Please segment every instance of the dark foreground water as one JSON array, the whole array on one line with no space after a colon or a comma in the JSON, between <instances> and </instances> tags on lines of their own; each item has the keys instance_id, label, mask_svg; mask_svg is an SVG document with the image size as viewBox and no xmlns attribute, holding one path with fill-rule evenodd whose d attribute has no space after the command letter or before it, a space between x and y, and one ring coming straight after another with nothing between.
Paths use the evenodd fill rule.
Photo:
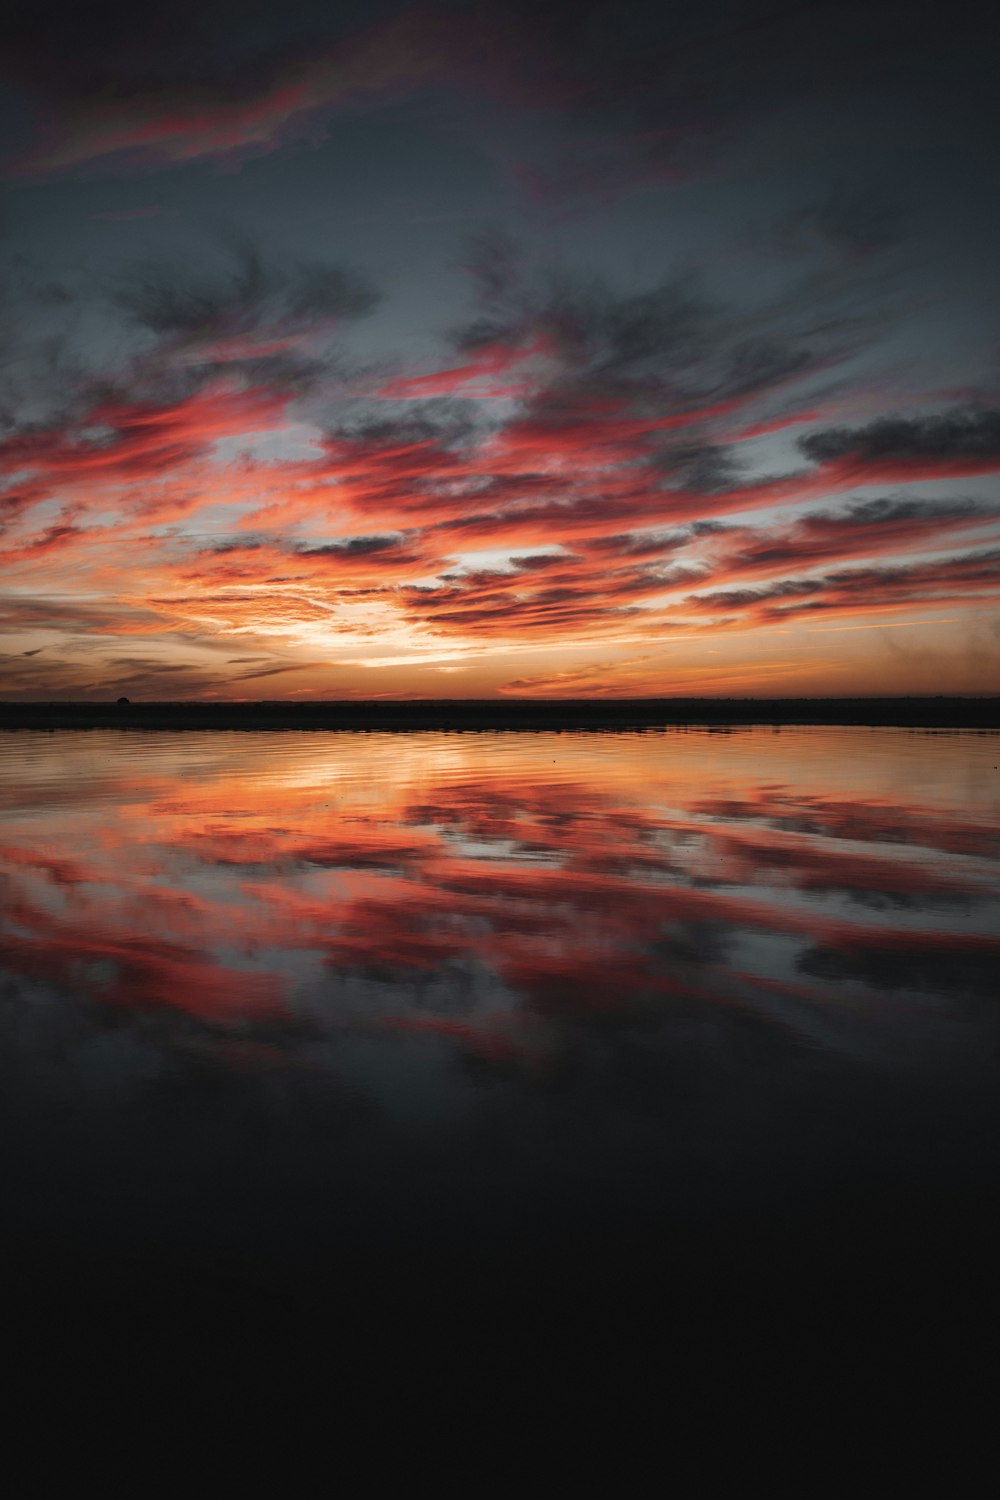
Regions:
<instances>
[{"instance_id":1,"label":"dark foreground water","mask_svg":"<svg viewBox=\"0 0 1000 1500\"><path fill-rule=\"evenodd\" d=\"M881 729L755 729L598 734L278 734L8 733L0 737L0 1064L7 1285L26 1363L43 1389L55 1366L85 1387L105 1366L140 1382L176 1361L228 1381L235 1363L283 1390L292 1365L317 1370L320 1391L347 1386L442 1408L523 1400L547 1407L633 1402L786 1400L837 1390L883 1412L920 1391L979 1378L996 1310L1000 949L1000 737Z\"/></svg>"}]
</instances>

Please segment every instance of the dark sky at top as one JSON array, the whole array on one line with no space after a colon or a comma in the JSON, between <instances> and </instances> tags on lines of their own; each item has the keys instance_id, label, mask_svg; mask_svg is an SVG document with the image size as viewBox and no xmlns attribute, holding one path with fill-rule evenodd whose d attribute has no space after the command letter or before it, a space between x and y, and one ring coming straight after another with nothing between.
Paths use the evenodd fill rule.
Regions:
<instances>
[{"instance_id":1,"label":"dark sky at top","mask_svg":"<svg viewBox=\"0 0 1000 1500\"><path fill-rule=\"evenodd\" d=\"M51 3L14 6L2 46L0 474L0 695L7 697L211 697L1000 691L1000 140L996 44L986 8L935 3L467 4Z\"/></svg>"}]
</instances>

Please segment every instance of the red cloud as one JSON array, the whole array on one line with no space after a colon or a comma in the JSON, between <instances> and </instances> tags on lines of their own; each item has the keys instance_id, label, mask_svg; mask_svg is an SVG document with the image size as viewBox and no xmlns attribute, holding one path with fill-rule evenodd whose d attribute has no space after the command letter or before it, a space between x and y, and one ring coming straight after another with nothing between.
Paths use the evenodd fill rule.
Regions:
<instances>
[{"instance_id":1,"label":"red cloud","mask_svg":"<svg viewBox=\"0 0 1000 1500\"><path fill-rule=\"evenodd\" d=\"M425 86L468 82L500 92L514 90L519 45L515 31L500 12L477 10L473 13L443 4L412 7L335 45L285 64L256 93L235 98L220 97L220 91L145 88L128 98L110 101L100 96L74 101L68 114L51 125L48 137L24 161L25 172L56 171L115 154L140 162L178 162L271 148L321 111L352 105L376 96L400 96Z\"/></svg>"},{"instance_id":2,"label":"red cloud","mask_svg":"<svg viewBox=\"0 0 1000 1500\"><path fill-rule=\"evenodd\" d=\"M769 627L836 614L886 614L912 605L972 603L997 591L997 566L990 550L902 566L843 567L852 560L953 546L956 534L996 524L997 509L970 501L919 501L903 496L858 501L765 529L715 525L728 514L807 503L882 474L887 446L896 462L907 441L919 457L921 477L960 465L997 468L987 415L815 434L803 445L817 460L810 469L747 483L692 484L685 467L750 404L750 396L666 410L647 401L559 388L558 370L548 386L497 430L435 428L436 413L408 415L318 439L318 458L225 466L211 458L216 442L280 430L289 420L289 392L220 381L175 401L105 399L60 427L15 435L0 444L0 467L11 481L3 562L22 590L55 566L89 593L115 597L130 608L98 627L110 633L302 631L311 623L349 628L342 610L372 605L419 631L468 641L658 639L665 631ZM624 667L584 676L566 666L509 680L507 690L525 692L658 691L658 674ZM541 335L491 344L464 365L416 379L461 384L551 352ZM151 529L222 505L230 509L211 543ZM715 689L783 680L785 663L716 671ZM462 567L456 556L487 547L510 552L545 549L489 568ZM123 563L141 547L142 587L137 589ZM413 395L412 381L384 388L388 394ZM64 507L55 519L36 508L54 500ZM294 663L271 661L262 671L294 670ZM15 611L27 622L22 592Z\"/></svg>"},{"instance_id":3,"label":"red cloud","mask_svg":"<svg viewBox=\"0 0 1000 1500\"><path fill-rule=\"evenodd\" d=\"M69 427L11 437L0 444L0 472L24 472L66 485L98 478L104 483L127 482L172 472L198 456L219 439L274 428L282 424L289 398L261 390L241 390L220 385L208 388L184 400L168 404L106 402L93 407Z\"/></svg>"},{"instance_id":4,"label":"red cloud","mask_svg":"<svg viewBox=\"0 0 1000 1500\"><path fill-rule=\"evenodd\" d=\"M457 394L477 398L518 397L526 395L531 383L526 380L506 385L481 383L549 352L549 341L540 336L520 348L500 344L481 348L473 359L462 365L416 377L393 380L375 393L382 398L423 398Z\"/></svg>"}]
</instances>

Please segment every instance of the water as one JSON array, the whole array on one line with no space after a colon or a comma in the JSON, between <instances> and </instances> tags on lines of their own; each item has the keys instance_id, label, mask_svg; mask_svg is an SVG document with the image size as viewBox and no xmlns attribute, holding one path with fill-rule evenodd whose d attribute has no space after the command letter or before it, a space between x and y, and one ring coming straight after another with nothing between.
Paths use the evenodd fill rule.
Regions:
<instances>
[{"instance_id":1,"label":"water","mask_svg":"<svg viewBox=\"0 0 1000 1500\"><path fill-rule=\"evenodd\" d=\"M762 1346L842 1348L891 1308L886 1341L962 1326L964 1355L982 1305L998 1181L997 1001L1000 990L1000 740L993 735L873 729L756 729L595 734L11 733L0 736L0 1017L6 1232L33 1308L185 1311L204 1328L223 1304L241 1329L306 1307L309 1324L332 1316L340 1343L355 1312L354 1359L391 1347L458 1341L511 1354L542 1325L563 1330L547 1368L548 1399L573 1386L581 1328L606 1369L622 1330L670 1327L670 1346L719 1352L750 1317Z\"/></svg>"}]
</instances>

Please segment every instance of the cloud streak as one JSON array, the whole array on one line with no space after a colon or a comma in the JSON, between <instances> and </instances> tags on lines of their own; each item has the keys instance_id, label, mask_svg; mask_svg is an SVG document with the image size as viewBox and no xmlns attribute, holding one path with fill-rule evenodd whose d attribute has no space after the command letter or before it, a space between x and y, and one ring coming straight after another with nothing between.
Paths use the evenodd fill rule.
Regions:
<instances>
[{"instance_id":1,"label":"cloud streak","mask_svg":"<svg viewBox=\"0 0 1000 1500\"><path fill-rule=\"evenodd\" d=\"M125 679L138 692L161 677L180 692L239 695L256 675L284 676L287 691L306 691L327 659L338 691L383 691L359 675L412 657L432 674L459 653L616 647L627 654L533 669L497 659L488 692L649 691L698 679L686 659L667 669L661 651L673 642L803 626L829 615L860 623L919 608L980 609L996 598L999 509L984 496L940 493L946 481L970 482L1000 472L1000 416L985 406L936 407L835 426L846 397L829 389L830 371L849 367L858 349L857 319L838 282L820 303L804 287L740 313L717 302L693 276L670 277L642 293L618 294L607 283L528 266L513 243L494 233L472 241L467 258L477 299L468 319L450 333L451 357L435 370L396 374L377 387L344 357L343 327L375 306L376 292L342 265L264 257L250 242L223 241L215 270L194 276L167 263L126 271L100 293L138 342L114 380L77 370L46 420L15 412L0 450L0 561L5 569L7 629L21 645L8 653L3 692L30 692L24 652L57 645L74 667L39 661L36 693L99 692L122 675L105 655L100 673L82 663L88 644L116 635L133 645L159 635L169 655ZM788 669L782 660L702 665L705 683L766 687ZM258 675L220 672L214 643L236 636L266 657ZM760 473L759 445L781 434L798 434L784 469ZM637 642L659 649L656 667L628 665ZM453 686L475 692L476 673ZM820 677L840 667L814 659Z\"/></svg>"}]
</instances>

